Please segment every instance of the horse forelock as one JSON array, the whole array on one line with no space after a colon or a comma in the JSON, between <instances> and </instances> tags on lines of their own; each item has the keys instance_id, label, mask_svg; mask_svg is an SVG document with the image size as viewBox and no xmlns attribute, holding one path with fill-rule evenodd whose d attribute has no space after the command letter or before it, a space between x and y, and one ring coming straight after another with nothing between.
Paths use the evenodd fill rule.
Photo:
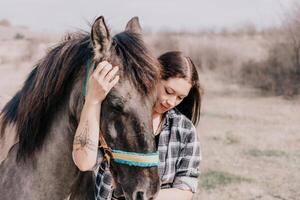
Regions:
<instances>
[{"instance_id":1,"label":"horse forelock","mask_svg":"<svg viewBox=\"0 0 300 200\"><path fill-rule=\"evenodd\" d=\"M123 64L123 76L129 78L130 82L134 84L135 88L143 95L147 96L154 91L157 82L159 78L160 69L159 65L160 65L156 58L152 54L145 44L143 40L141 35L133 32L125 31L117 34L113 37L114 45L117 55L122 60Z\"/></svg>"}]
</instances>

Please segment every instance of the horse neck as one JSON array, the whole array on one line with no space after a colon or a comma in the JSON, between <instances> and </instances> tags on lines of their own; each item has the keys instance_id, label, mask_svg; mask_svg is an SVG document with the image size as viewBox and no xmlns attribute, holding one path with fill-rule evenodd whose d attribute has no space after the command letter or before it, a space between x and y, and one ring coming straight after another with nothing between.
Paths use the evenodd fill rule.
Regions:
<instances>
[{"instance_id":1,"label":"horse neck","mask_svg":"<svg viewBox=\"0 0 300 200\"><path fill-rule=\"evenodd\" d=\"M0 141L0 163L1 165L2 161L6 159L8 155L9 151L12 147L12 146L18 142L18 139L15 125L12 124L7 127L6 128L3 136ZM0 119L0 127L1 125L1 117Z\"/></svg>"},{"instance_id":2,"label":"horse neck","mask_svg":"<svg viewBox=\"0 0 300 200\"><path fill-rule=\"evenodd\" d=\"M68 104L64 102L64 105L59 108L54 115L53 115L51 124L47 134L47 138L45 138L45 142L42 148L43 150L44 148L46 155L50 155L54 157L49 159L61 159L58 155L65 156L62 154L69 154L70 158L72 158L71 155L73 139L75 132L75 125L73 125L70 121L69 111Z\"/></svg>"},{"instance_id":3,"label":"horse neck","mask_svg":"<svg viewBox=\"0 0 300 200\"><path fill-rule=\"evenodd\" d=\"M67 153L68 158L72 159L71 153L72 151L72 146L74 137L80 116L81 111L83 106L83 102L82 91L80 86L83 84L83 80L79 80L72 86L73 90L63 99L65 99L61 104L55 111L51 118L50 128L48 129L47 138L45 138L44 148L49 149L50 152L56 153L56 151L59 155L62 153ZM54 157L58 158L59 156Z\"/></svg>"}]
</instances>

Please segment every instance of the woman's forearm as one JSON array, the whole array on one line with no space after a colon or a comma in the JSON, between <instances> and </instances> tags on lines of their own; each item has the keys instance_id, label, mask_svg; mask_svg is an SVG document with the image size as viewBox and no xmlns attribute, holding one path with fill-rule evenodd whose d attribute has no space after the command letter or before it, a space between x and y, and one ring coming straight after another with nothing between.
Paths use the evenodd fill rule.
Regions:
<instances>
[{"instance_id":1,"label":"woman's forearm","mask_svg":"<svg viewBox=\"0 0 300 200\"><path fill-rule=\"evenodd\" d=\"M73 145L73 158L74 162L81 171L93 170L93 168L97 162L99 131L100 116L101 104L104 99L113 86L118 82L119 78L120 77L116 75L118 71L118 66L112 67L112 65L106 61L103 61L97 65L97 66L90 77L87 86L88 88L84 106L83 107L80 118L80 121L75 134Z\"/></svg>"},{"instance_id":2,"label":"woman's forearm","mask_svg":"<svg viewBox=\"0 0 300 200\"><path fill-rule=\"evenodd\" d=\"M86 171L92 169L96 163L97 159L98 144L99 136L99 127L100 117L101 103L93 104L86 101L83 107L81 114L80 121L78 126L74 137L73 148L73 156L74 162L78 168L82 171Z\"/></svg>"},{"instance_id":3,"label":"woman's forearm","mask_svg":"<svg viewBox=\"0 0 300 200\"><path fill-rule=\"evenodd\" d=\"M161 189L158 194L158 196L154 199L157 200L164 200L168 199L177 200L192 200L193 194L191 191L182 190L175 188L172 188L168 189Z\"/></svg>"}]
</instances>

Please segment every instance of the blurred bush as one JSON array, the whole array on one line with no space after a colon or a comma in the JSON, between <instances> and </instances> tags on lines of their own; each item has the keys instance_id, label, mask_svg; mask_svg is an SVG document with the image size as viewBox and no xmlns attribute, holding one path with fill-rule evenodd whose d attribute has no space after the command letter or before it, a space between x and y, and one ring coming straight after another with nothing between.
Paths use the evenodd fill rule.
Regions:
<instances>
[{"instance_id":1,"label":"blurred bush","mask_svg":"<svg viewBox=\"0 0 300 200\"><path fill-rule=\"evenodd\" d=\"M277 95L292 96L300 94L300 5L299 3L294 6L292 11L285 15L280 32L271 42L271 44L268 49L268 55L265 60L258 62L251 60L242 64L241 71L241 77L240 81L244 84L249 84L264 91L269 94Z\"/></svg>"}]
</instances>

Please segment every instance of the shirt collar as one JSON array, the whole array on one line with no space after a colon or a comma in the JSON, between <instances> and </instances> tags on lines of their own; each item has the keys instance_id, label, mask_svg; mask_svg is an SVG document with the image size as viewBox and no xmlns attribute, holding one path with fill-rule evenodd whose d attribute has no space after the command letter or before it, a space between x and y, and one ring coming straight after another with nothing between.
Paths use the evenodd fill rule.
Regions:
<instances>
[{"instance_id":1,"label":"shirt collar","mask_svg":"<svg viewBox=\"0 0 300 200\"><path fill-rule=\"evenodd\" d=\"M176 114L175 108L172 109L166 112L166 118L174 118Z\"/></svg>"},{"instance_id":2,"label":"shirt collar","mask_svg":"<svg viewBox=\"0 0 300 200\"><path fill-rule=\"evenodd\" d=\"M162 130L165 130L168 126L169 128L170 120L172 120L174 117L175 119L176 113L176 112L175 108L174 108L170 110L165 113L164 121L163 125Z\"/></svg>"}]
</instances>

